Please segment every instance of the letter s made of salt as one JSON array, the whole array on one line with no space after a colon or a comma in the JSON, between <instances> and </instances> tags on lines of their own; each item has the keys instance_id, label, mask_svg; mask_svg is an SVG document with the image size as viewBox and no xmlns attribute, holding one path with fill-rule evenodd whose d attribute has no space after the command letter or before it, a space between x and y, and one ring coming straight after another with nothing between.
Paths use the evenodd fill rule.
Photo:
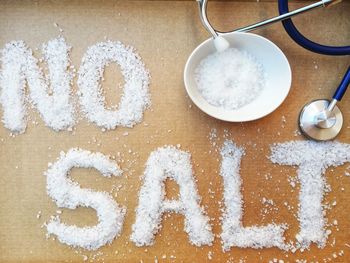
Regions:
<instances>
[{"instance_id":1,"label":"letter s made of salt","mask_svg":"<svg viewBox=\"0 0 350 263\"><path fill-rule=\"evenodd\" d=\"M90 207L96 210L98 219L98 224L91 227L78 227L75 225L68 225L60 222L59 216L53 217L47 225L48 235L52 234L56 235L59 241L68 245L75 247L79 247L90 250L94 250L108 243L111 243L116 236L119 235L122 229L126 209L119 207L110 195L105 192L98 192L87 189L82 189L77 183L72 181L68 176L69 172L73 167L84 168L94 168L100 172L104 177L119 176L123 173L116 163L110 160L101 153L93 153L84 150L73 148L66 153L62 152L58 160L46 171L47 181L47 193L56 203L59 207L75 209L79 206L86 207Z\"/></svg>"}]
</instances>

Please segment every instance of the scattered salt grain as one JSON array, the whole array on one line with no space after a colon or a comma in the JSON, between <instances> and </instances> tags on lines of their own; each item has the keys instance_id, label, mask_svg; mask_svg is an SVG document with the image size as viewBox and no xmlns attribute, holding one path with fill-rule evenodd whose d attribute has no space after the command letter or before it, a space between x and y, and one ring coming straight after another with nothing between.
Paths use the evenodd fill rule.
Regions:
<instances>
[{"instance_id":1,"label":"scattered salt grain","mask_svg":"<svg viewBox=\"0 0 350 263\"><path fill-rule=\"evenodd\" d=\"M228 110L234 110L242 107L251 102L259 96L265 85L265 80L263 68L256 60L253 56L245 51L241 51L233 48L229 48L224 51L214 53L203 59L195 70L195 78L199 91L205 100L212 105Z\"/></svg>"},{"instance_id":2,"label":"scattered salt grain","mask_svg":"<svg viewBox=\"0 0 350 263\"><path fill-rule=\"evenodd\" d=\"M135 222L132 227L132 233L130 239L138 246L151 245L154 241L154 235L158 232L161 227L162 214L165 212L183 213L185 220L184 229L188 234L191 243L197 246L206 245L211 245L214 239L209 222L209 218L205 215L203 209L199 203L200 199L198 193L193 174L190 154L180 150L173 146L165 146L152 152L147 162L144 174L144 183L139 194L139 203L136 212L136 217ZM165 187L164 183L167 178L174 180L179 186L179 200L169 200L165 199Z\"/></svg>"},{"instance_id":3,"label":"scattered salt grain","mask_svg":"<svg viewBox=\"0 0 350 263\"><path fill-rule=\"evenodd\" d=\"M40 218L42 214L42 211L38 211L37 215L36 216L37 219L41 219Z\"/></svg>"},{"instance_id":4,"label":"scattered salt grain","mask_svg":"<svg viewBox=\"0 0 350 263\"><path fill-rule=\"evenodd\" d=\"M73 167L84 168L96 168L104 177L120 176L122 172L116 163L110 160L105 156L100 153L92 153L88 151L72 148L67 153L61 152L60 157L46 172L47 180L47 193L56 203L58 207L74 209L79 206L90 207L96 210L98 219L98 225L90 227L78 227L75 225L68 225L61 223L59 215L53 216L47 225L47 231L49 235L53 234L57 236L59 241L68 245L84 248L90 250L94 250L108 243L111 243L116 236L121 232L125 213L125 209L119 207L108 193L104 192L96 192L89 189L82 189L78 184L74 182L67 176Z\"/></svg>"},{"instance_id":5,"label":"scattered salt grain","mask_svg":"<svg viewBox=\"0 0 350 263\"><path fill-rule=\"evenodd\" d=\"M88 48L87 52L83 55L81 66L79 70L78 84L80 92L80 102L84 113L89 120L106 129L113 129L117 126L132 127L142 120L144 110L150 105L150 96L148 90L150 79L149 73L138 54L135 51L133 47L125 46L120 42L107 41L99 43ZM117 110L105 109L105 99L102 93L101 79L103 75L105 67L112 62L116 63L121 67L121 72L125 79L125 83L122 96Z\"/></svg>"}]
</instances>

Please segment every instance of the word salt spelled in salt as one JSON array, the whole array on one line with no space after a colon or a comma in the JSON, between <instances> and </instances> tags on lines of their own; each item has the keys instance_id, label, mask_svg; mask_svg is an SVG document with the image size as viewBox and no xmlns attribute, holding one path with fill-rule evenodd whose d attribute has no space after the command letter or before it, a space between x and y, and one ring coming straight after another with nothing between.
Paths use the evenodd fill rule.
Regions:
<instances>
[{"instance_id":1,"label":"word salt spelled in salt","mask_svg":"<svg viewBox=\"0 0 350 263\"><path fill-rule=\"evenodd\" d=\"M272 146L271 161L278 164L298 166L298 175L300 182L299 207L298 216L300 224L300 230L296 237L296 246L285 244L284 232L286 228L285 224L269 224L265 226L242 227L243 203L240 191L242 182L239 175L241 158L244 154L244 149L236 146L232 141L226 140L221 149L222 161L220 171L224 184L224 201L225 207L222 219L222 231L221 235L223 250L227 251L232 247L250 247L254 248L275 247L294 250L308 248L313 241L323 248L330 232L325 229L326 221L322 208L322 202L325 191L325 183L324 173L329 166L338 166L350 161L350 145L336 142L321 143L310 141L294 141L278 144ZM138 246L153 245L154 236L161 227L161 217L164 212L174 212L183 214L185 218L185 230L188 234L190 242L197 246L212 244L214 238L208 218L200 206L200 200L194 178L189 153L180 150L173 146L164 146L151 153L146 165L146 169L144 173L144 182L139 194L139 204L136 210L136 218L130 239ZM106 193L83 189L66 177L69 170L74 167L95 168L105 176L120 175L121 171L118 166L100 153L93 153L77 149L72 149L66 154L62 153L58 161L53 164L46 173L47 177L47 189L49 196L53 198L59 207L74 209L79 205L93 208L97 211L99 222L97 226L80 228L66 225L61 223L58 216L51 220L47 225L48 233L57 235L59 240L63 243L88 249L96 249L104 244L109 243L121 232L125 210L118 207L114 200ZM164 183L167 178L175 180L179 186L179 200L166 200Z\"/></svg>"}]
</instances>

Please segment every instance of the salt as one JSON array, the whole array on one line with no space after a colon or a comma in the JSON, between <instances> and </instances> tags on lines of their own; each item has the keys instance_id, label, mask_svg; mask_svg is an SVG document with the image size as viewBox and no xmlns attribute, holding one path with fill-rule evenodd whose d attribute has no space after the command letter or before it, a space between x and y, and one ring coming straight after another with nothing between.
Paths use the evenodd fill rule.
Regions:
<instances>
[{"instance_id":1,"label":"salt","mask_svg":"<svg viewBox=\"0 0 350 263\"><path fill-rule=\"evenodd\" d=\"M71 47L68 46L63 38L59 37L50 41L42 46L42 52L47 63L49 74L46 78L38 65L38 60L34 57L31 49L27 47L23 41L13 41L6 44L4 49L1 50L1 55L2 70L0 74L0 86L1 90L0 101L3 107L3 122L6 128L10 129L13 133L23 133L26 128L26 107L25 90L26 84L30 92L30 103L37 108L46 125L57 131L66 129L74 125L74 109L70 99L71 91L71 84L73 77L73 73L69 69L70 63L69 54ZM50 89L47 81L50 81Z\"/></svg>"},{"instance_id":2,"label":"salt","mask_svg":"<svg viewBox=\"0 0 350 263\"><path fill-rule=\"evenodd\" d=\"M75 247L79 247L90 250L94 250L108 243L111 243L116 236L121 232L125 213L125 209L118 206L112 197L107 192L97 192L90 189L82 189L77 183L72 181L67 175L73 167L84 168L96 168L104 177L120 176L122 172L116 163L110 160L105 156L100 153L91 153L91 152L73 148L66 153L61 152L60 157L47 171L45 174L47 178L47 193L56 203L58 207L63 208L75 209L79 206L90 207L96 210L98 219L98 225L90 227L78 227L75 225L68 225L61 223L59 215L53 216L46 226L48 234L53 234L57 236L59 241L68 245Z\"/></svg>"},{"instance_id":3,"label":"salt","mask_svg":"<svg viewBox=\"0 0 350 263\"><path fill-rule=\"evenodd\" d=\"M254 100L259 96L265 85L265 80L264 71L262 65L256 61L254 57L246 51L242 51L234 48L229 48L223 51L211 54L202 60L195 71L195 79L199 91L205 100L211 105L228 110L234 110L242 107L248 104Z\"/></svg>"},{"instance_id":4,"label":"salt","mask_svg":"<svg viewBox=\"0 0 350 263\"><path fill-rule=\"evenodd\" d=\"M197 246L206 245L211 245L214 239L209 222L209 218L205 215L203 209L199 204L200 200L193 175L192 167L189 153L180 150L173 146L165 146L152 152L147 162L144 174L144 183L139 194L139 203L136 212L136 217L135 222L132 227L132 234L130 238L137 246L151 245L154 241L154 235L158 232L161 227L161 215L165 212L183 213L185 220L184 229L188 234L191 243ZM179 200L165 200L165 188L164 181L168 178L172 179L179 184Z\"/></svg>"},{"instance_id":5,"label":"salt","mask_svg":"<svg viewBox=\"0 0 350 263\"><path fill-rule=\"evenodd\" d=\"M218 52L222 52L229 48L230 44L225 38L221 36L218 36L214 38L214 45Z\"/></svg>"},{"instance_id":6,"label":"salt","mask_svg":"<svg viewBox=\"0 0 350 263\"><path fill-rule=\"evenodd\" d=\"M326 221L324 217L325 213L322 208L322 202L326 189L326 183L324 175L326 169L332 166L338 166L350 161L350 145L336 142L293 141L285 143L275 144L272 148L272 153L270 158L272 162L282 165L289 165L298 166L298 177L300 181L299 208L298 215L298 219L300 223L300 230L296 237L298 242L297 246L303 249L308 248L311 242L315 242L320 247L324 247L326 243L327 238L331 231L325 229ZM335 200L332 204L336 204Z\"/></svg>"},{"instance_id":7,"label":"salt","mask_svg":"<svg viewBox=\"0 0 350 263\"><path fill-rule=\"evenodd\" d=\"M113 129L118 126L131 127L138 123L142 120L144 110L150 105L150 96L148 90L150 79L149 73L138 54L135 52L133 47L123 45L121 42L116 42L109 41L98 43L89 47L82 59L81 66L79 70L78 84L80 92L80 102L84 113L89 120L106 129ZM125 83L122 96L117 110L105 109L105 99L102 93L101 80L103 76L104 70L111 62L117 63L121 67L121 72L125 79Z\"/></svg>"},{"instance_id":8,"label":"salt","mask_svg":"<svg viewBox=\"0 0 350 263\"><path fill-rule=\"evenodd\" d=\"M42 214L42 211L38 211L37 215L36 216L37 219L41 219L40 218Z\"/></svg>"},{"instance_id":9,"label":"salt","mask_svg":"<svg viewBox=\"0 0 350 263\"><path fill-rule=\"evenodd\" d=\"M228 251L233 246L245 248L248 247L256 248L271 247L277 247L281 249L288 249L284 242L285 239L283 235L286 228L287 228L285 224L280 225L274 224L269 224L265 226L257 227L259 226L243 227L242 223L243 209L243 205L242 196L240 191L241 185L241 179L239 174L241 158L244 154L244 149L237 147L231 140L226 140L220 152L222 159L220 174L223 178L224 184L224 196L225 210L222 219L222 232L221 236L224 251Z\"/></svg>"}]
</instances>

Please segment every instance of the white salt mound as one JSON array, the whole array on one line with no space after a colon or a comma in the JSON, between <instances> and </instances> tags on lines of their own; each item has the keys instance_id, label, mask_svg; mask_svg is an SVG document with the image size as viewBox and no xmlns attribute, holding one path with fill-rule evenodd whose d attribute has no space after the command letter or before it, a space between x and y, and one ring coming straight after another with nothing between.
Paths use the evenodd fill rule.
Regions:
<instances>
[{"instance_id":1,"label":"white salt mound","mask_svg":"<svg viewBox=\"0 0 350 263\"><path fill-rule=\"evenodd\" d=\"M203 59L195 70L195 79L199 91L206 101L211 105L228 110L234 110L243 107L258 97L265 86L265 82L264 71L262 65L258 63L254 57L246 51L242 51L234 48L228 48L223 51L214 53Z\"/></svg>"}]
</instances>

